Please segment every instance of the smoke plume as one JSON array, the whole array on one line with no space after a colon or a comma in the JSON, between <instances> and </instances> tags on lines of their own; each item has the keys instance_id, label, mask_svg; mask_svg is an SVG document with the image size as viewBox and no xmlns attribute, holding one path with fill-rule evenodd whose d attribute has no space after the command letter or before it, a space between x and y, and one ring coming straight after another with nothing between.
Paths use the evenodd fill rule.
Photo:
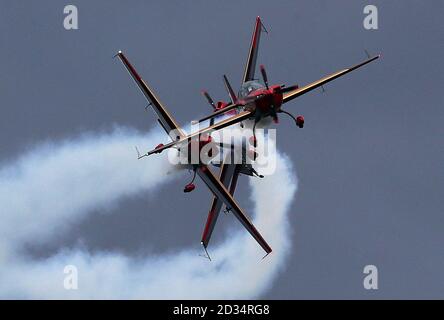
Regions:
<instances>
[{"instance_id":1,"label":"smoke plume","mask_svg":"<svg viewBox=\"0 0 444 320\"><path fill-rule=\"evenodd\" d=\"M117 299L121 298L174 299L242 299L257 298L267 290L283 265L289 252L290 242L288 219L289 209L297 187L297 182L290 162L286 156L278 154L276 173L263 179L250 179L251 195L255 208L245 208L247 212L253 215L255 223L274 250L270 256L261 261L263 251L246 231L232 232L224 242L212 244L213 262L199 257L200 251L184 248L178 251L142 257L134 257L112 252L90 253L80 248L72 250L63 250L46 259L35 260L28 256L24 248L27 243L43 244L51 241L90 214L104 208L116 206L124 199L169 182L178 177L178 170L168 163L166 154L158 155L139 161L134 156L134 146L152 146L165 139L164 134L154 131L145 135L133 130L120 128L106 134L91 134L57 143L48 143L38 146L11 162L2 164L0 168L0 298L46 299ZM68 265L74 265L78 271L78 290L68 290L64 289L64 268Z\"/></svg>"}]
</instances>

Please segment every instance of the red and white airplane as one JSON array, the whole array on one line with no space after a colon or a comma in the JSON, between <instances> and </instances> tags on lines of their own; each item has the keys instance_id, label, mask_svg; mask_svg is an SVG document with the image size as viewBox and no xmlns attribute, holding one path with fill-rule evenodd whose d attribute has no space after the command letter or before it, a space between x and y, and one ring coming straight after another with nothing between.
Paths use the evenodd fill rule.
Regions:
<instances>
[{"instance_id":1,"label":"red and white airplane","mask_svg":"<svg viewBox=\"0 0 444 320\"><path fill-rule=\"evenodd\" d=\"M199 150L212 141L210 133L248 120L253 120L253 135L257 123L262 119L269 117L278 124L278 114L283 113L289 115L301 129L304 125L304 116L295 117L290 113L282 109L282 105L323 85L363 66L379 58L379 55L369 58L361 63L349 68L343 69L302 87L295 85L288 87L284 85L269 85L267 76L264 66L260 66L263 83L255 79L255 71L261 32L266 31L259 16L256 20L241 86L237 96L225 75L223 79L231 100L230 104L222 101L216 105L207 92L202 92L214 110L212 114L199 120L198 123L210 119L210 126L188 135L181 128L157 97L154 92L140 76L124 54L120 50L116 55L122 62L149 102L158 117L158 121L172 140L170 143L159 145L139 158L161 152L172 147L177 148L190 147L193 141L198 141ZM201 242L209 259L207 248L218 217L223 205L238 219L263 249L267 255L272 252L271 248L240 207L233 196L237 183L240 174L262 177L253 168L250 164L221 163L218 177L212 172L207 163L200 163L191 165L194 175L198 174L213 194L213 199L202 236ZM185 186L184 193L194 190L194 176L192 182ZM227 116L227 113L231 116L214 124L214 119L222 115ZM256 142L255 135L252 141Z\"/></svg>"}]
</instances>

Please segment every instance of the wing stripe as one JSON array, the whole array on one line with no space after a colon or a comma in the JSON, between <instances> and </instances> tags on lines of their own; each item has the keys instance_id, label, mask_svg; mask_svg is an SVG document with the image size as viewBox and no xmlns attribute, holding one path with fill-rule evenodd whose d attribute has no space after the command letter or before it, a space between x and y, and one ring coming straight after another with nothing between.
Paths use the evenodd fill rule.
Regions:
<instances>
[{"instance_id":1,"label":"wing stripe","mask_svg":"<svg viewBox=\"0 0 444 320\"><path fill-rule=\"evenodd\" d=\"M155 152L153 151L152 153L158 153L166 149L185 142L200 135L207 133L211 133L211 131L216 131L235 124L248 119L252 116L252 111L244 111L236 115L227 119L217 123L212 126L203 129L187 136L182 137L180 140L174 141L159 148L156 148Z\"/></svg>"},{"instance_id":2,"label":"wing stripe","mask_svg":"<svg viewBox=\"0 0 444 320\"><path fill-rule=\"evenodd\" d=\"M293 99L311 91L321 86L326 83L327 83L361 67L379 58L381 56L378 55L350 68L341 70L337 72L323 78L303 87L294 90L286 93L283 96L283 103L293 100Z\"/></svg>"},{"instance_id":3,"label":"wing stripe","mask_svg":"<svg viewBox=\"0 0 444 320\"><path fill-rule=\"evenodd\" d=\"M213 194L224 202L226 206L230 207L233 213L236 217L264 250L268 254L273 251L271 248L258 231L249 219L243 212L237 203L224 186L214 175L207 166L202 166L197 169L197 173L213 193Z\"/></svg>"},{"instance_id":4,"label":"wing stripe","mask_svg":"<svg viewBox=\"0 0 444 320\"><path fill-rule=\"evenodd\" d=\"M225 113L238 107L240 106L237 104L231 104L220 110L216 111L213 113L209 115L204 117L197 121L199 123L209 119L214 118Z\"/></svg>"},{"instance_id":5,"label":"wing stripe","mask_svg":"<svg viewBox=\"0 0 444 320\"><path fill-rule=\"evenodd\" d=\"M153 91L141 77L123 53L119 51L116 56L120 59L140 89L152 106L164 128L173 140L177 140L177 134L181 137L185 136L185 135L177 123L160 101L154 93ZM174 137L171 132L174 130Z\"/></svg>"},{"instance_id":6,"label":"wing stripe","mask_svg":"<svg viewBox=\"0 0 444 320\"><path fill-rule=\"evenodd\" d=\"M205 249L208 245L218 217L223 204L223 202L218 198L214 196L212 202L212 203L207 219L201 241ZM226 188L228 186L235 171L236 165L234 164L222 164L220 174L220 180Z\"/></svg>"},{"instance_id":7,"label":"wing stripe","mask_svg":"<svg viewBox=\"0 0 444 320\"><path fill-rule=\"evenodd\" d=\"M243 121L248 119L252 116L252 112L250 111L244 111L234 116L224 120L217 123L212 126L205 128L188 136L183 138L183 139L187 139L195 137L201 134L208 133L212 131L216 131L227 127Z\"/></svg>"}]
</instances>

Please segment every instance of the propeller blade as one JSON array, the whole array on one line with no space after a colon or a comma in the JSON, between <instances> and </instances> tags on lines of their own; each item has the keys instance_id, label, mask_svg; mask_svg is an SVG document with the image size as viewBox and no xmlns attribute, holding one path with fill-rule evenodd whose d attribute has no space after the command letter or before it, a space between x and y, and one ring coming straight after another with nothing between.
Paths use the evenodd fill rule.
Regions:
<instances>
[{"instance_id":1,"label":"propeller blade","mask_svg":"<svg viewBox=\"0 0 444 320\"><path fill-rule=\"evenodd\" d=\"M215 109L216 109L215 103L214 102L210 95L209 95L207 91L203 90L202 89L202 93L205 97L210 105Z\"/></svg>"},{"instance_id":2,"label":"propeller blade","mask_svg":"<svg viewBox=\"0 0 444 320\"><path fill-rule=\"evenodd\" d=\"M264 65L260 65L260 72L261 72L264 83L267 89L269 88L268 85L268 79L265 69Z\"/></svg>"}]
</instances>

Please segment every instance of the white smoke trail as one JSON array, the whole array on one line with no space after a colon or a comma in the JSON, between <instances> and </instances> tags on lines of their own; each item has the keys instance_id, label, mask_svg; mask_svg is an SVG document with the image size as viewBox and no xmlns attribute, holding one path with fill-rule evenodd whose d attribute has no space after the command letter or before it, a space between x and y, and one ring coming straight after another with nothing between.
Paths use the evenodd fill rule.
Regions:
<instances>
[{"instance_id":1,"label":"white smoke trail","mask_svg":"<svg viewBox=\"0 0 444 320\"><path fill-rule=\"evenodd\" d=\"M287 214L296 189L296 180L288 158L279 155L277 173L262 180L251 178L252 198L255 204L255 223L274 250L272 255L261 261L262 250L247 232L234 233L220 245L213 244L212 254L215 260L210 262L198 256L199 251L187 249L162 255L134 258L111 252L91 254L80 249L61 252L45 260L33 260L22 253L22 246L28 242L39 243L50 240L55 236L97 209L114 205L123 198L139 192L149 190L172 179L174 168L168 164L164 155L153 157L143 161L137 161L131 149L134 145L154 145L163 140L163 135L152 133L145 135L126 129L119 129L108 135L89 135L77 140L67 141L60 145L48 144L28 153L15 162L0 169L0 198L1 206L0 239L0 298L63 298L104 298L195 299L199 298L214 299L256 298L268 288L284 262L290 245ZM77 290L66 290L62 284L65 276L63 272L65 265L75 265L78 270L79 286Z\"/></svg>"}]
</instances>

